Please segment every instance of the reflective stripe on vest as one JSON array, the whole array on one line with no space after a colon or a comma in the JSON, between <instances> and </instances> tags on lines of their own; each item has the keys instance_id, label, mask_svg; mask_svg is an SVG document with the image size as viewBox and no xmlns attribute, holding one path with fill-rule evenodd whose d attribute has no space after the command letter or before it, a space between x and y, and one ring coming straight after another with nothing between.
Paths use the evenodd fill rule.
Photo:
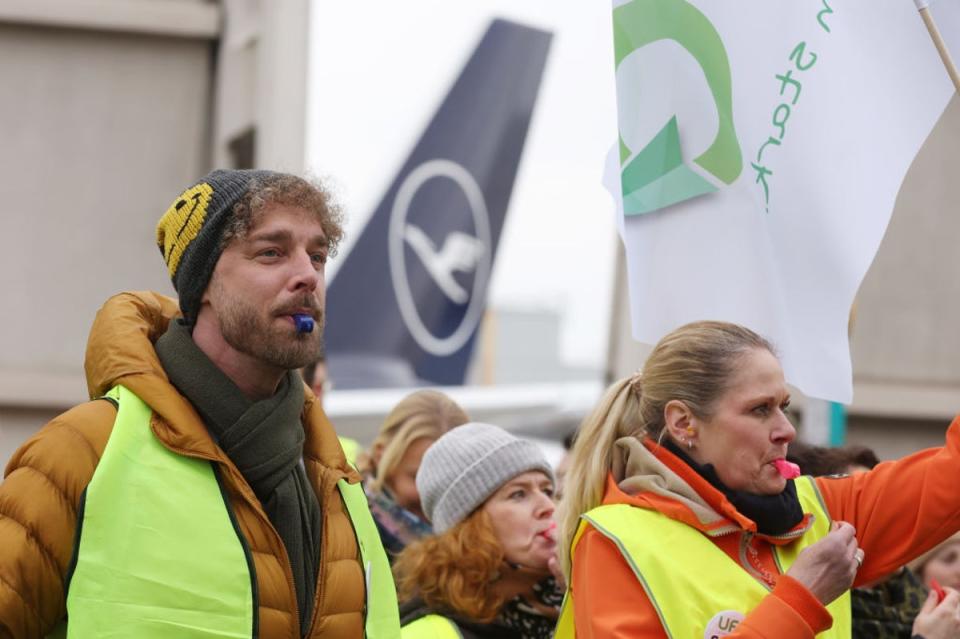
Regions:
<instances>
[{"instance_id":1,"label":"reflective stripe on vest","mask_svg":"<svg viewBox=\"0 0 960 639\"><path fill-rule=\"evenodd\" d=\"M454 622L442 616L434 614L430 614L420 618L402 627L401 632L401 639L462 639L463 636Z\"/></svg>"},{"instance_id":2,"label":"reflective stripe on vest","mask_svg":"<svg viewBox=\"0 0 960 639\"><path fill-rule=\"evenodd\" d=\"M745 617L770 591L698 530L655 511L622 504L612 504L598 507L585 514L573 542L571 552L588 524L613 541L637 577L658 614L668 637L678 638L703 637L711 639L705 632L708 622L723 611L736 611ZM801 477L795 481L803 512L815 515L811 529L798 540L786 546L774 547L774 557L781 573L785 573L802 550L827 535L830 528L830 519L812 477ZM824 638L849 638L852 633L849 590L826 607L833 618L832 628L816 636ZM555 639L575 637L573 592L567 592Z\"/></svg>"},{"instance_id":3,"label":"reflective stripe on vest","mask_svg":"<svg viewBox=\"0 0 960 639\"><path fill-rule=\"evenodd\" d=\"M360 483L350 484L341 478L337 484L355 532L360 550L361 560L364 569L366 593L365 622L365 635L368 639L395 638L400 635L398 608L395 587L389 562L374 521L370 512L366 496Z\"/></svg>"},{"instance_id":4,"label":"reflective stripe on vest","mask_svg":"<svg viewBox=\"0 0 960 639\"><path fill-rule=\"evenodd\" d=\"M211 462L178 455L162 445L150 429L151 409L131 391L119 385L108 393L119 405L115 424L96 470L86 490L76 561L67 596L67 638L137 637L147 639L174 637L192 639L250 637L254 634L255 612L253 572ZM366 636L374 639L399 637L399 624L396 598L388 562L360 486L337 482L358 540L367 579Z\"/></svg>"}]
</instances>

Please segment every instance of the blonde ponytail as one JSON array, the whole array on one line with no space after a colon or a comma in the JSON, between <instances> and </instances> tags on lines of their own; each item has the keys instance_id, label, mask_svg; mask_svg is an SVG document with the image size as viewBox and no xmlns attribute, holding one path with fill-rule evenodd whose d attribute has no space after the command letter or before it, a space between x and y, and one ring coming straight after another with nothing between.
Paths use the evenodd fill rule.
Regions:
<instances>
[{"instance_id":1,"label":"blonde ponytail","mask_svg":"<svg viewBox=\"0 0 960 639\"><path fill-rule=\"evenodd\" d=\"M634 386L635 378L626 378L618 381L609 388L594 411L585 419L579 430L571 453L570 469L564 480L563 500L559 508L560 530L560 559L562 569L569 583L572 563L570 548L574 536L579 525L580 515L600 505L603 497L606 479L612 465L614 444L621 437L637 434L642 429L639 417L639 400Z\"/></svg>"}]
</instances>

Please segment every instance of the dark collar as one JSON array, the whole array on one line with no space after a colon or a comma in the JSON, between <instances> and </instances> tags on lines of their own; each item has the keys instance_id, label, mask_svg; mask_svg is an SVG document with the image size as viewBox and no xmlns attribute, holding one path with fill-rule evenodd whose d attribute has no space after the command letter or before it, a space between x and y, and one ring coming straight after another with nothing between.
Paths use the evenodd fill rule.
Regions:
<instances>
[{"instance_id":1,"label":"dark collar","mask_svg":"<svg viewBox=\"0 0 960 639\"><path fill-rule=\"evenodd\" d=\"M739 512L756 523L758 532L765 535L774 536L783 535L799 524L803 519L804 515L793 480L787 480L785 489L778 495L759 495L729 488L720 479L712 464L701 465L695 461L670 439L665 438L664 447L693 469L702 477L724 494Z\"/></svg>"}]
</instances>

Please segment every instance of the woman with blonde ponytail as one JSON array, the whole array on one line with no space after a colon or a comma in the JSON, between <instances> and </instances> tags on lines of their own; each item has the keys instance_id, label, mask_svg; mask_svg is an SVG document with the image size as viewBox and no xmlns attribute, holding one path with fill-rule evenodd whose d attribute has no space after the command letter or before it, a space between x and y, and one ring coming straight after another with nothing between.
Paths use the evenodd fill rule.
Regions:
<instances>
[{"instance_id":1,"label":"woman with blonde ponytail","mask_svg":"<svg viewBox=\"0 0 960 639\"><path fill-rule=\"evenodd\" d=\"M921 453L850 477L801 478L784 456L796 432L785 413L791 397L772 345L748 328L722 322L695 322L666 335L655 347L641 372L614 383L581 427L573 449L561 511L561 562L569 587L555 638L765 637L798 638L851 637L849 588L881 578L960 528L960 492L955 490L956 468L960 467L960 418L949 427L945 448Z\"/></svg>"},{"instance_id":2,"label":"woman with blonde ponytail","mask_svg":"<svg viewBox=\"0 0 960 639\"><path fill-rule=\"evenodd\" d=\"M630 387L634 378L627 378L619 381L609 388L599 404L580 426L571 455L568 472L565 481L565 492L560 510L561 567L566 578L570 579L570 556L569 549L574 535L580 523L580 515L599 505L603 499L606 477L613 464L614 444L619 438L639 435L638 404L637 397ZM622 433L621 424L626 427Z\"/></svg>"}]
</instances>

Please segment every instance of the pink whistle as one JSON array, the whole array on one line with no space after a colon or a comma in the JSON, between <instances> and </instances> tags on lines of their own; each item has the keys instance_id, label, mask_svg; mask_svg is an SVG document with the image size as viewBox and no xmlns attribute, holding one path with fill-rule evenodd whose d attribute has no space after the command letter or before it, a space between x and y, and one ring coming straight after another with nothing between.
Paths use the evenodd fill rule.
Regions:
<instances>
[{"instance_id":1,"label":"pink whistle","mask_svg":"<svg viewBox=\"0 0 960 639\"><path fill-rule=\"evenodd\" d=\"M946 596L946 593L935 578L931 578L930 582L930 586L933 591L936 592L938 604L942 602Z\"/></svg>"},{"instance_id":2,"label":"pink whistle","mask_svg":"<svg viewBox=\"0 0 960 639\"><path fill-rule=\"evenodd\" d=\"M786 479L795 479L801 475L799 466L782 458L774 461L773 464L782 477Z\"/></svg>"},{"instance_id":3,"label":"pink whistle","mask_svg":"<svg viewBox=\"0 0 960 639\"><path fill-rule=\"evenodd\" d=\"M537 534L551 541L555 541L556 537L555 538L557 525L555 521L552 521L547 529Z\"/></svg>"}]
</instances>

